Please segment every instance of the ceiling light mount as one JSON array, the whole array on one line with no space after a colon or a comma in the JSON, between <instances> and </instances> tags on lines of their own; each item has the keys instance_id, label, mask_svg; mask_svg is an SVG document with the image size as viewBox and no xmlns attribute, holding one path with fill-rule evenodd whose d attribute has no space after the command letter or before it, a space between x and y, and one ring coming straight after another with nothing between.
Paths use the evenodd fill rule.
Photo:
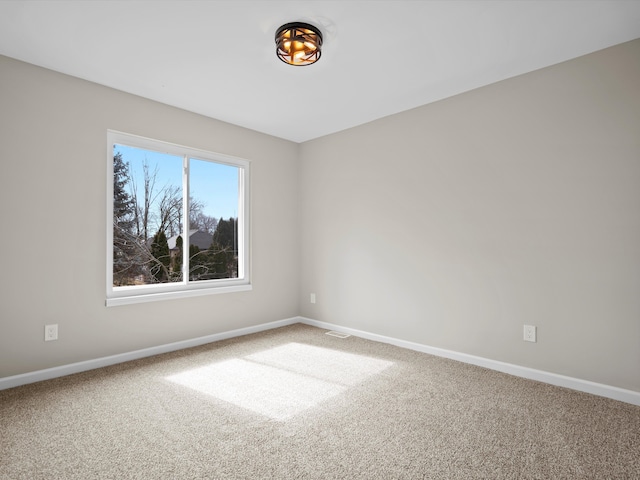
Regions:
<instances>
[{"instance_id":1,"label":"ceiling light mount","mask_svg":"<svg viewBox=\"0 0 640 480\"><path fill-rule=\"evenodd\" d=\"M321 49L323 41L322 35L319 29L311 24L300 22L293 22L283 25L277 29L275 36L275 40L277 47L276 51L278 58L289 65L300 66L310 65L318 61L321 55Z\"/></svg>"}]
</instances>

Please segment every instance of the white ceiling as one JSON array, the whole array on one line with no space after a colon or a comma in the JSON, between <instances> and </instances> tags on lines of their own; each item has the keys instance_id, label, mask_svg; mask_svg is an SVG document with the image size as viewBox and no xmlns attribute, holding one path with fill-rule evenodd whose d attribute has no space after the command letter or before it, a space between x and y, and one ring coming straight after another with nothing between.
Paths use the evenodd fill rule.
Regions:
<instances>
[{"instance_id":1,"label":"white ceiling","mask_svg":"<svg viewBox=\"0 0 640 480\"><path fill-rule=\"evenodd\" d=\"M24 1L0 0L0 50L1 54L258 131L297 142L312 139L640 37L640 1L628 0L545 0L345 1L239 1ZM282 24L298 20L317 25L325 37L322 59L314 66L298 67L287 66L275 57L274 31Z\"/></svg>"}]
</instances>

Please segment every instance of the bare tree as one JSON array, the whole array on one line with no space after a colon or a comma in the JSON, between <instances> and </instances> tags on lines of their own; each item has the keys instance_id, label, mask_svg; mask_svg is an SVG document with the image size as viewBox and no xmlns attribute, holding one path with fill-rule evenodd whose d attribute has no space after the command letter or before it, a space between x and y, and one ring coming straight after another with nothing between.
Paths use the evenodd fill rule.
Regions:
<instances>
[{"instance_id":1,"label":"bare tree","mask_svg":"<svg viewBox=\"0 0 640 480\"><path fill-rule=\"evenodd\" d=\"M125 281L131 284L138 282L153 283L158 281L158 276L162 272L163 281L173 281L182 275L181 270L168 265L165 258L159 258L153 247L152 237L157 238L161 232L167 239L179 235L189 235L184 229L188 226L190 231L200 230L213 235L219 220L204 213L204 203L194 197L189 198L189 221L187 226L183 222L183 198L181 186L169 182L161 187L160 183L162 176L161 166L145 160L141 163L142 175L136 175L129 164L128 177L129 196L132 204L131 227L129 232L122 232L121 236L130 236L125 240L134 245L135 252L131 256L131 267L128 274L124 273ZM194 253L190 257L194 264L193 268L201 270L207 266L205 253L198 255ZM172 260L176 253L170 253L161 255Z\"/></svg>"},{"instance_id":2,"label":"bare tree","mask_svg":"<svg viewBox=\"0 0 640 480\"><path fill-rule=\"evenodd\" d=\"M137 235L144 241L150 238L149 234L151 218L152 214L151 207L158 195L155 191L155 187L158 170L157 165L151 173L147 159L142 163L143 173L143 192L138 192L139 185L134 181L130 182L130 195L136 205L134 217L134 223ZM135 178L132 171L128 176Z\"/></svg>"},{"instance_id":3,"label":"bare tree","mask_svg":"<svg viewBox=\"0 0 640 480\"><path fill-rule=\"evenodd\" d=\"M196 215L191 215L190 223L193 230L197 229L201 231L204 231L212 235L215 231L218 224L218 220L215 217L209 216L199 211Z\"/></svg>"},{"instance_id":4,"label":"bare tree","mask_svg":"<svg viewBox=\"0 0 640 480\"><path fill-rule=\"evenodd\" d=\"M182 195L180 187L167 185L163 188L162 195L158 205L159 213L159 220L158 231L162 230L170 237L181 234L182 224L181 220L182 216Z\"/></svg>"},{"instance_id":5,"label":"bare tree","mask_svg":"<svg viewBox=\"0 0 640 480\"><path fill-rule=\"evenodd\" d=\"M182 224L182 200L181 187L175 185L167 184L161 187L157 186L158 170L157 164L152 171L146 159L142 165L143 171L142 192L138 192L140 187L136 182L130 182L130 195L136 206L134 222L136 231L139 237L145 241L149 240L155 233L161 230L170 236L181 234ZM131 173L130 178L134 178Z\"/></svg>"}]
</instances>

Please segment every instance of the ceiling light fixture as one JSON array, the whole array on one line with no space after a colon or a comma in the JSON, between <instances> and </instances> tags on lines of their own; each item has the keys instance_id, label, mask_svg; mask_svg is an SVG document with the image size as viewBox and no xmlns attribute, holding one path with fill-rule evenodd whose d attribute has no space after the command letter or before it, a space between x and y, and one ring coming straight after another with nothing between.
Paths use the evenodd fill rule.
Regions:
<instances>
[{"instance_id":1,"label":"ceiling light fixture","mask_svg":"<svg viewBox=\"0 0 640 480\"><path fill-rule=\"evenodd\" d=\"M289 65L300 66L309 65L318 61L321 55L321 48L323 40L321 32L314 26L306 23L298 22L292 22L281 26L276 32L275 39L277 47L276 51L278 58Z\"/></svg>"}]
</instances>

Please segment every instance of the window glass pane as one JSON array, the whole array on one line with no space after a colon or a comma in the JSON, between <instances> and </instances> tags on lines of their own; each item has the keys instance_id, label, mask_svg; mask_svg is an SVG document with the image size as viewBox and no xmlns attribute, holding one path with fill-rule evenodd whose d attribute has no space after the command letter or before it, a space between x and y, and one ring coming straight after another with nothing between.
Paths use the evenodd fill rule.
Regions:
<instances>
[{"instance_id":1,"label":"window glass pane","mask_svg":"<svg viewBox=\"0 0 640 480\"><path fill-rule=\"evenodd\" d=\"M189 281L238 278L238 239L239 181L240 169L239 167L190 158L189 163L189 216L190 230L189 253Z\"/></svg>"},{"instance_id":2,"label":"window glass pane","mask_svg":"<svg viewBox=\"0 0 640 480\"><path fill-rule=\"evenodd\" d=\"M123 145L115 144L113 154L114 185L113 244L113 286L143 285L178 282L182 282L181 259L178 254L183 218L182 157Z\"/></svg>"},{"instance_id":3,"label":"window glass pane","mask_svg":"<svg viewBox=\"0 0 640 480\"><path fill-rule=\"evenodd\" d=\"M250 161L119 132L108 131L110 177L108 183L107 302L109 306L220 293L250 290L248 186L250 182Z\"/></svg>"}]
</instances>

